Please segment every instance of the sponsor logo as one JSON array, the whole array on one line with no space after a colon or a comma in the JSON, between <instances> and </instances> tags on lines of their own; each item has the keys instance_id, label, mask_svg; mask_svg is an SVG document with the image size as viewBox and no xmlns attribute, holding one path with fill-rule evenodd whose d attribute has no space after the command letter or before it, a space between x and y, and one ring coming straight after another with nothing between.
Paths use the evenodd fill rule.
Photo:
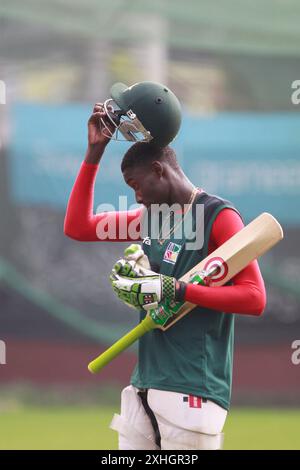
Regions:
<instances>
[{"instance_id":1,"label":"sponsor logo","mask_svg":"<svg viewBox=\"0 0 300 470\"><path fill-rule=\"evenodd\" d=\"M188 404L190 409L191 408L202 408L202 403L206 403L207 400L197 396L192 395L188 395L183 397L183 402L189 403Z\"/></svg>"},{"instance_id":2,"label":"sponsor logo","mask_svg":"<svg viewBox=\"0 0 300 470\"><path fill-rule=\"evenodd\" d=\"M164 261L171 264L175 264L176 262L181 249L181 245L176 244L172 242L171 241L168 245L166 250L164 254L163 261Z\"/></svg>"},{"instance_id":3,"label":"sponsor logo","mask_svg":"<svg viewBox=\"0 0 300 470\"><path fill-rule=\"evenodd\" d=\"M208 260L204 267L204 270L206 274L207 280L209 285L210 284L216 283L222 281L228 274L228 266L226 262L220 257L212 257L212 258Z\"/></svg>"}]
</instances>

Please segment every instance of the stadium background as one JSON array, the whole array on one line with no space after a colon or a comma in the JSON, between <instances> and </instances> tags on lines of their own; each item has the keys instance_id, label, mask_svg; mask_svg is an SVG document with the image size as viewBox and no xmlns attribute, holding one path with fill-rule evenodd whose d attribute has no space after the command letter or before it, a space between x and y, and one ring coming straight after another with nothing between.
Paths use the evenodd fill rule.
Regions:
<instances>
[{"instance_id":1,"label":"stadium background","mask_svg":"<svg viewBox=\"0 0 300 470\"><path fill-rule=\"evenodd\" d=\"M300 77L300 33L298 21L300 6L296 0L236 1L188 0L132 1L2 0L0 7L0 79L6 83L6 105L0 105L0 202L1 220L0 247L0 339L6 344L6 364L0 365L0 448L71 447L111 448L116 445L115 436L106 430L112 408L117 409L119 391L128 381L135 359L134 348L120 356L97 377L92 377L85 368L89 360L136 324L135 313L121 306L111 293L108 278L112 263L122 254L125 244L79 243L66 238L63 233L63 221L67 200L85 151L86 141L86 123L94 103L105 99L112 83L122 81L128 84L143 80L154 80L165 83L177 94L183 104L184 118L182 130L174 145L183 168L194 183L233 201L248 222L262 211L269 211L281 221L286 239L261 261L267 286L268 306L262 318L237 318L233 394L232 427L228 427L230 448L276 445L267 434L285 429L286 445L279 437L278 444L300 449L300 438L295 436L293 425L296 416L299 421L300 391L300 367L292 363L292 342L300 339L300 279L298 242L300 233L300 167L299 106L292 104L292 83ZM122 180L119 164L127 144L112 142L106 152L96 184L95 206L107 201L118 208L118 195L128 195L130 204L134 203L132 195ZM67 422L71 425L58 442L56 426L45 426L51 417L60 416L60 426ZM265 432L256 445L254 428L262 425ZM238 441L253 419L253 435ZM103 414L104 424L100 429L97 419ZM240 406L252 407L243 412ZM286 420L284 428L279 416Z\"/></svg>"}]
</instances>

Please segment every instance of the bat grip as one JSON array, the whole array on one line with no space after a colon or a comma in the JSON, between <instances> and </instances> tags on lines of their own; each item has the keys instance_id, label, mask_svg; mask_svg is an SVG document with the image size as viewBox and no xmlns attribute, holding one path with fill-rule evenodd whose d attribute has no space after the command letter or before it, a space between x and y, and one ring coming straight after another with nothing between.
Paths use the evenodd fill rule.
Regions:
<instances>
[{"instance_id":1,"label":"bat grip","mask_svg":"<svg viewBox=\"0 0 300 470\"><path fill-rule=\"evenodd\" d=\"M146 316L141 323L121 338L99 356L89 363L88 368L91 373L97 373L106 365L143 335L149 331L157 326L154 322L150 316Z\"/></svg>"}]
</instances>

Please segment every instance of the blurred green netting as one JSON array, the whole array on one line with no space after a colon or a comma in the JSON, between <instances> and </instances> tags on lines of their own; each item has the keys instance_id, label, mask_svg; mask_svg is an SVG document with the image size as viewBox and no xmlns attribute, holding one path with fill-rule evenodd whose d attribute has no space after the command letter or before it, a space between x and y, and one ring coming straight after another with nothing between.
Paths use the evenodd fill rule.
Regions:
<instances>
[{"instance_id":1,"label":"blurred green netting","mask_svg":"<svg viewBox=\"0 0 300 470\"><path fill-rule=\"evenodd\" d=\"M27 0L25 9L23 0L2 0L0 7L0 17L45 25L54 31L101 39L124 40L142 40L149 32L146 24L156 17L161 21L165 21L166 33L165 37L169 45L181 48L268 54L283 54L299 56L300 31L299 26L300 3L296 0L287 0L283 2L279 0L228 0L221 2L214 0L190 0L183 2L179 0L112 0L85 0L54 0L50 2L45 0Z\"/></svg>"},{"instance_id":2,"label":"blurred green netting","mask_svg":"<svg viewBox=\"0 0 300 470\"><path fill-rule=\"evenodd\" d=\"M33 286L23 275L19 273L13 265L1 259L0 262L0 283L5 282L13 291L17 292L34 304L41 308L53 317L90 338L101 342L108 345L124 334L124 330L115 325L108 326L100 322L92 320L76 309L66 305L47 292Z\"/></svg>"}]
</instances>

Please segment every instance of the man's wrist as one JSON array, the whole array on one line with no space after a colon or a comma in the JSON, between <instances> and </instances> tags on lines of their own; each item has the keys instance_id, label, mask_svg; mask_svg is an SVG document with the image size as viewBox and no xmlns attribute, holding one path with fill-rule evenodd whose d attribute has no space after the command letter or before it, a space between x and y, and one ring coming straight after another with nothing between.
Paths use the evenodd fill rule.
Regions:
<instances>
[{"instance_id":1,"label":"man's wrist","mask_svg":"<svg viewBox=\"0 0 300 470\"><path fill-rule=\"evenodd\" d=\"M185 282L181 281L176 281L175 292L175 301L178 302L184 302L185 300L186 287L187 285Z\"/></svg>"},{"instance_id":2,"label":"man's wrist","mask_svg":"<svg viewBox=\"0 0 300 470\"><path fill-rule=\"evenodd\" d=\"M104 152L107 144L101 144L88 145L85 157L85 159L84 159L86 163L94 164L98 164L99 163Z\"/></svg>"}]
</instances>

